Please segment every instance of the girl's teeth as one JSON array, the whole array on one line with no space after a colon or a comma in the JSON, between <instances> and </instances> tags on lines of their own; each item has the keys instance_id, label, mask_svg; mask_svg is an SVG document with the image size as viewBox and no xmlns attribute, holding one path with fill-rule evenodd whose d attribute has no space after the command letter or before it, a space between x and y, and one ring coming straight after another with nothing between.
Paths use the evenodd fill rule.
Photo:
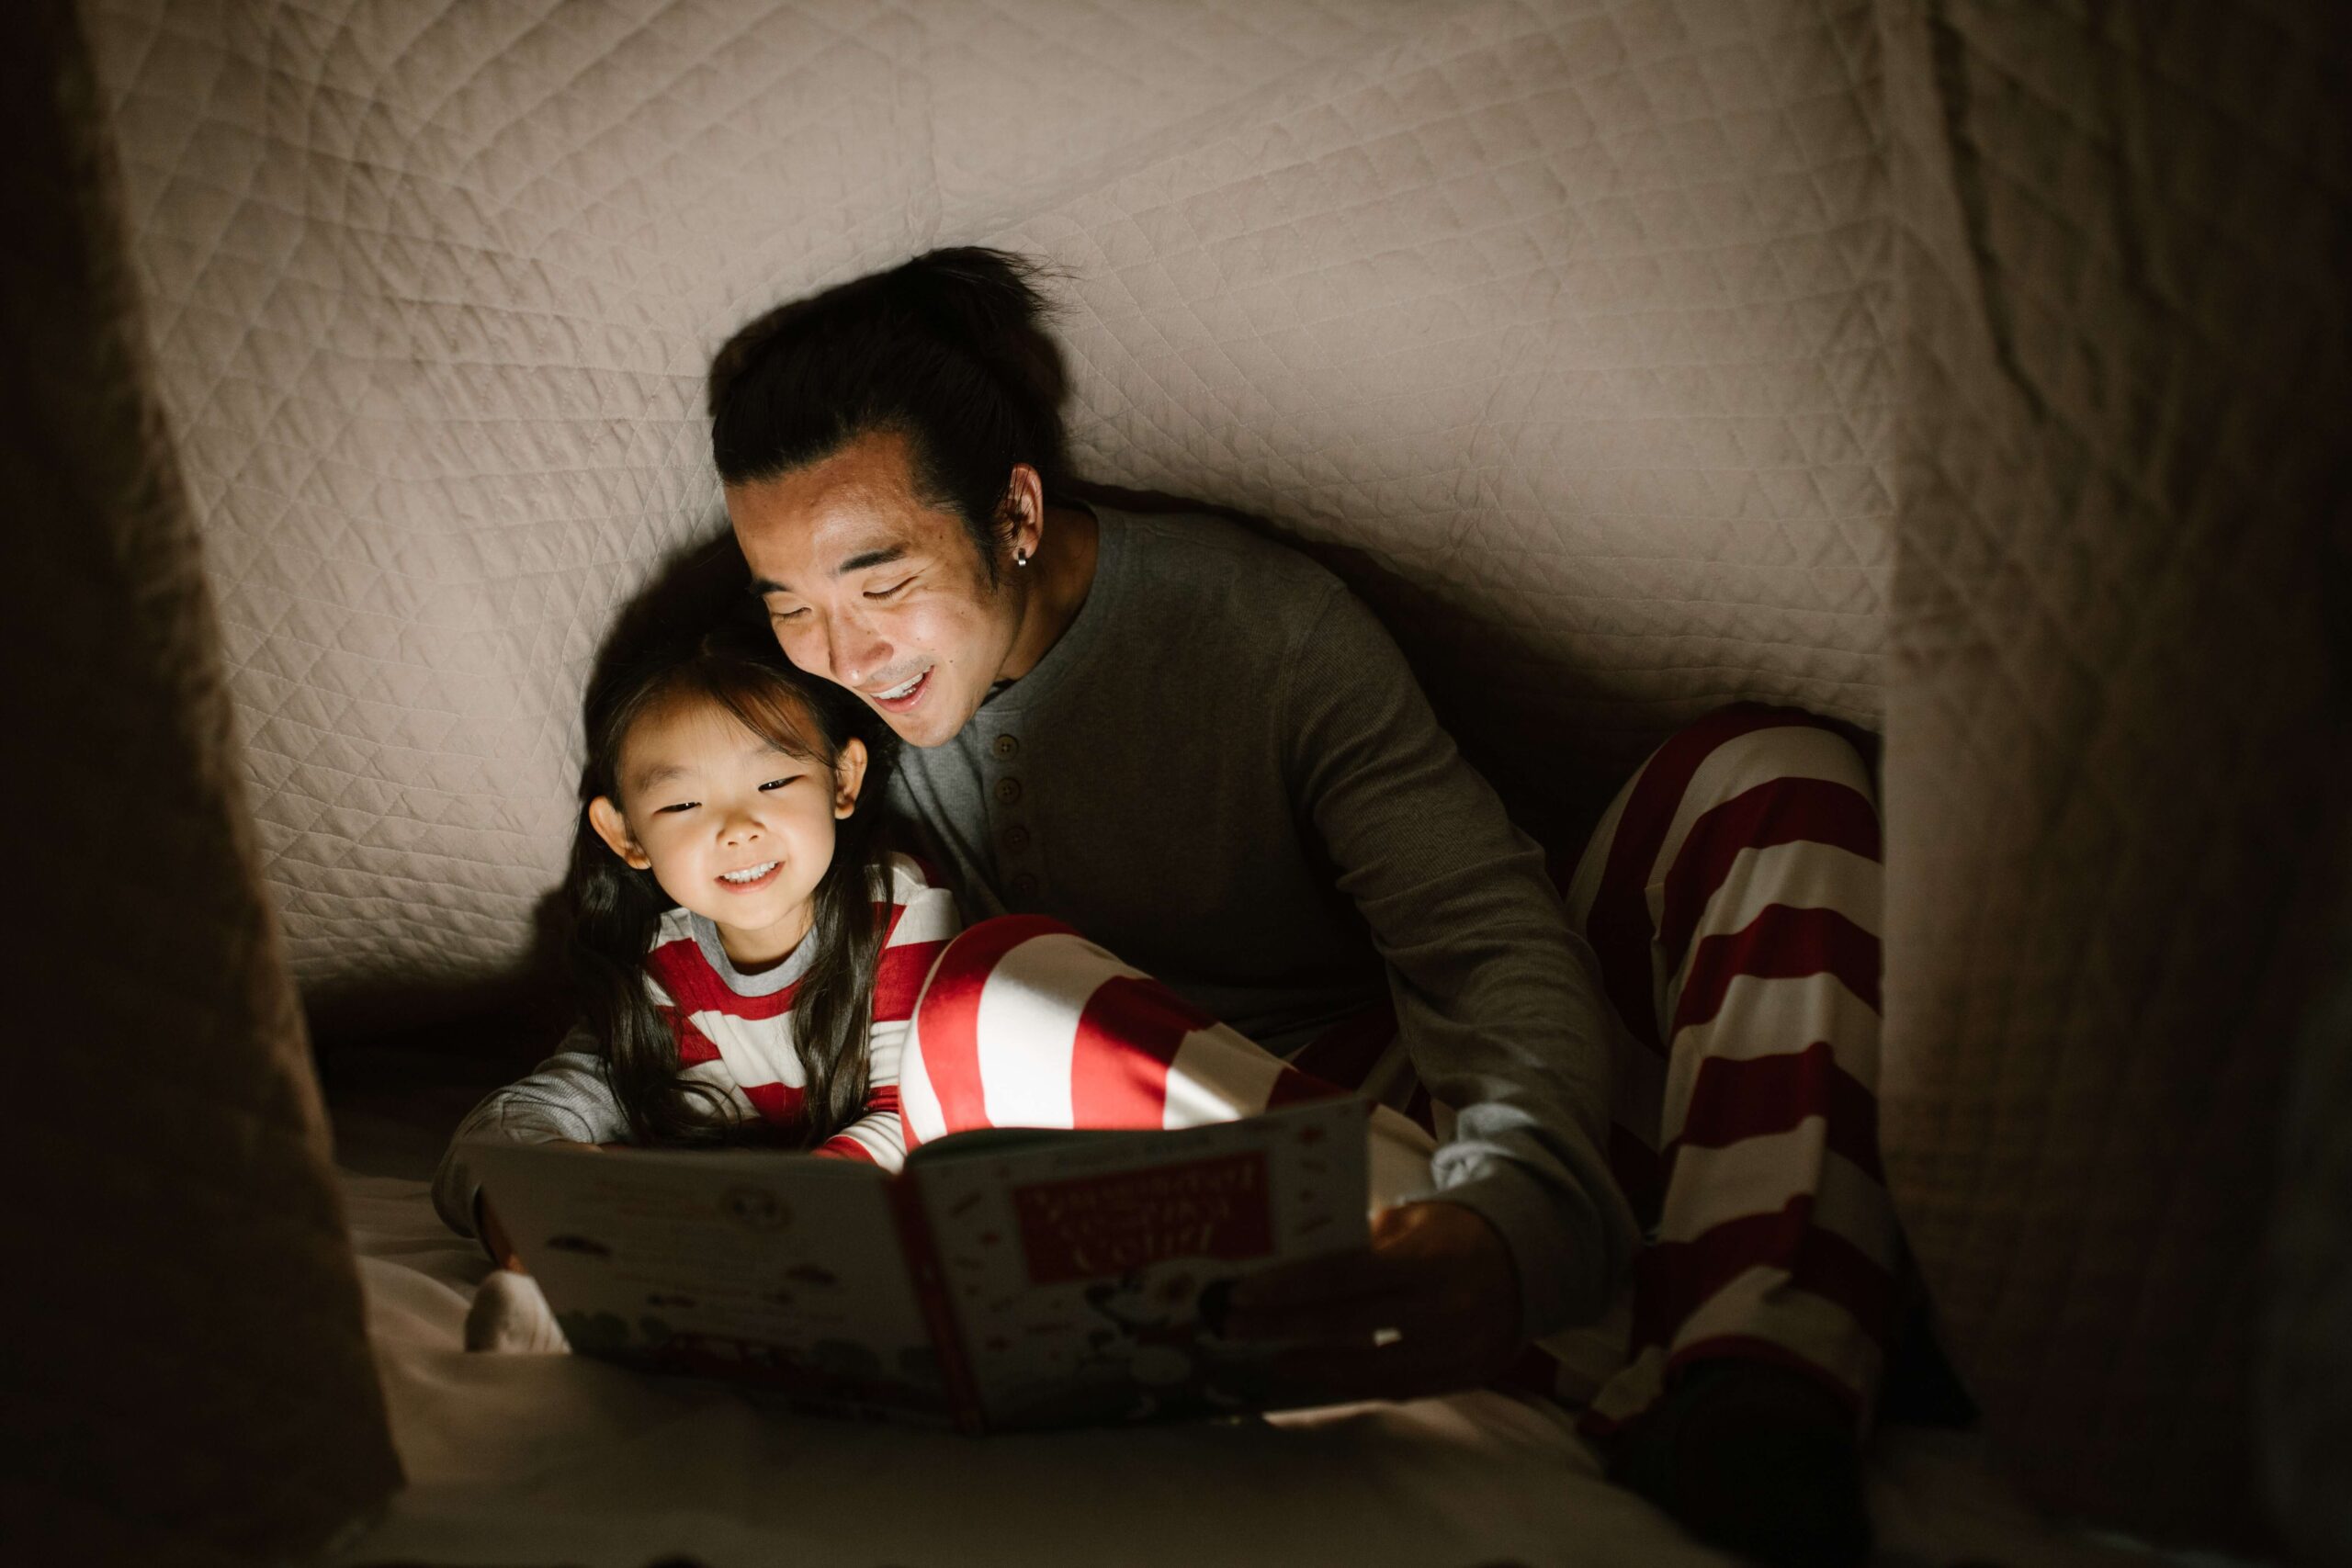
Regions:
<instances>
[{"instance_id":1,"label":"girl's teeth","mask_svg":"<svg viewBox=\"0 0 2352 1568\"><path fill-rule=\"evenodd\" d=\"M747 869L740 872L722 874L720 879L733 883L744 883L756 880L774 869L776 863L767 863L762 865Z\"/></svg>"}]
</instances>

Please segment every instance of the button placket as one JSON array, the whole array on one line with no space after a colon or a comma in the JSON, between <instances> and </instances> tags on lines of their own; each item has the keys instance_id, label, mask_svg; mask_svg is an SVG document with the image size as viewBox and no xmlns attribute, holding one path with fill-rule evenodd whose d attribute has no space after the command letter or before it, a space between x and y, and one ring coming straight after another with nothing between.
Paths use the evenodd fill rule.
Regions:
<instances>
[{"instance_id":1,"label":"button placket","mask_svg":"<svg viewBox=\"0 0 2352 1568\"><path fill-rule=\"evenodd\" d=\"M1001 884L1010 902L1025 902L1035 897L1043 884L1035 861L1033 836L1021 807L1025 791L1022 777L1004 770L1023 751L1020 738L1008 730L991 737L986 750L991 764L988 771L994 775L989 786L989 813Z\"/></svg>"}]
</instances>

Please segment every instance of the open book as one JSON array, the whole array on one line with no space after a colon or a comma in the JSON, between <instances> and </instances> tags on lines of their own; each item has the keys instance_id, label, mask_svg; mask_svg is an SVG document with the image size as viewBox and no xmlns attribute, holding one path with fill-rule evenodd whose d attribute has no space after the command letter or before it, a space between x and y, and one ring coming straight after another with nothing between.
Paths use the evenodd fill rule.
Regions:
<instances>
[{"instance_id":1,"label":"open book","mask_svg":"<svg viewBox=\"0 0 2352 1568\"><path fill-rule=\"evenodd\" d=\"M1184 1131L978 1131L922 1145L897 1177L859 1163L763 1152L600 1151L525 1145L469 1143L467 1156L575 1350L662 1371L713 1375L763 1387L802 1408L954 1424L966 1430L1091 1424L1264 1408L1280 1402L1268 1370L1274 1348L1224 1342L1214 1332L1220 1293L1235 1281L1272 1266L1366 1245L1366 1103L1337 1099Z\"/></svg>"}]
</instances>

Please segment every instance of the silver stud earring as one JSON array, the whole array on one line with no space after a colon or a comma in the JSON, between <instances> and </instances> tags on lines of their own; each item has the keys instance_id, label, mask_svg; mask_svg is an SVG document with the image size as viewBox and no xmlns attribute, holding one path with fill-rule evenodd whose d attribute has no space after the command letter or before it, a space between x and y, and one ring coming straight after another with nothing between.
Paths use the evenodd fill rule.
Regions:
<instances>
[{"instance_id":1,"label":"silver stud earring","mask_svg":"<svg viewBox=\"0 0 2352 1568\"><path fill-rule=\"evenodd\" d=\"M1016 568L1025 568L1030 558L1028 554L1025 550L1016 547L1014 560Z\"/></svg>"}]
</instances>

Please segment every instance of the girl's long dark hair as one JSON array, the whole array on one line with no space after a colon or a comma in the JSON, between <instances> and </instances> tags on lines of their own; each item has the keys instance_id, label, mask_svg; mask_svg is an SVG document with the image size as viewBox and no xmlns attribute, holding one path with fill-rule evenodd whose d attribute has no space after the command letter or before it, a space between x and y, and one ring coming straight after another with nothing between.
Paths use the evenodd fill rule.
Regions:
<instances>
[{"instance_id":1,"label":"girl's long dark hair","mask_svg":"<svg viewBox=\"0 0 2352 1568\"><path fill-rule=\"evenodd\" d=\"M783 305L744 326L717 353L708 376L714 466L729 485L767 479L828 457L851 441L871 433L898 433L909 442L914 480L922 497L960 515L993 581L1005 544L999 517L1014 464L1036 468L1049 501L1069 483L1062 409L1068 378L1060 349L1046 329L1047 305L1035 285L1045 269L1024 258L982 247L930 251L899 265Z\"/></svg>"},{"instance_id":2,"label":"girl's long dark hair","mask_svg":"<svg viewBox=\"0 0 2352 1568\"><path fill-rule=\"evenodd\" d=\"M866 1058L875 977L884 927L868 868L883 863L878 800L888 764L888 746L851 695L787 664L763 628L730 627L688 641L674 641L597 674L585 705L586 756L580 790L580 816L563 891L571 922L566 952L584 1023L605 1046L605 1071L637 1142L684 1145L779 1141L812 1147L859 1117L867 1094ZM658 707L681 699L715 702L766 741L831 773L852 736L864 739L871 758L858 806L837 828L833 858L812 895L812 959L794 995L792 1032L806 1077L802 1124L782 1129L740 1114L721 1091L681 1077L675 1031L647 995L643 964L671 901L650 871L632 869L600 839L587 820L587 804L601 795L616 801L620 750L634 721Z\"/></svg>"}]
</instances>

